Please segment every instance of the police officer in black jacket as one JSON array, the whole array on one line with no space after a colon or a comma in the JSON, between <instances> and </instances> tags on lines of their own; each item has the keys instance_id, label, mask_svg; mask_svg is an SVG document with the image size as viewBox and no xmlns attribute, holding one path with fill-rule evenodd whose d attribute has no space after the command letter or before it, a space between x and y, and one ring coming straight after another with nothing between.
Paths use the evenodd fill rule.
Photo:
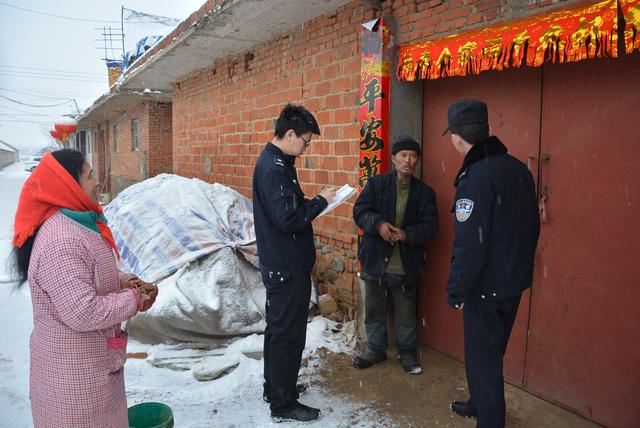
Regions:
<instances>
[{"instance_id":1,"label":"police officer in black jacket","mask_svg":"<svg viewBox=\"0 0 640 428\"><path fill-rule=\"evenodd\" d=\"M303 405L297 401L299 388L296 384L306 337L306 325L311 289L311 271L315 261L315 248L311 223L335 196L336 187L328 187L312 199L306 199L300 187L294 163L296 158L304 153L309 145L313 134L320 135L319 127L313 115L302 106L286 105L276 122L274 139L263 149L256 163L253 179L253 211L261 275L266 288L266 323L264 346L264 400L270 402L271 414L276 420L291 420L306 421L319 419L320 410Z\"/></svg>"},{"instance_id":2,"label":"police officer in black jacket","mask_svg":"<svg viewBox=\"0 0 640 428\"><path fill-rule=\"evenodd\" d=\"M445 134L450 131L452 144L465 159L455 179L456 195L453 209L455 213L455 235L451 268L447 285L448 303L454 308L463 311L465 362L470 398L467 402L453 401L450 408L459 415L477 418L479 428L496 428L505 426L505 411L503 369L503 359L522 293L532 285L534 259L540 228L539 215L533 177L525 164L507 153L507 149L496 136L489 136L488 113L486 103L475 100L463 100L452 103L448 110L448 125Z\"/></svg>"},{"instance_id":3,"label":"police officer in black jacket","mask_svg":"<svg viewBox=\"0 0 640 428\"><path fill-rule=\"evenodd\" d=\"M361 263L361 276L365 283L365 326L367 337L367 351L353 358L353 367L366 368L387 358L386 299L390 293L394 303L397 358L405 371L411 374L420 374L422 369L416 355L416 300L419 277L425 266L424 243L438 232L438 219L435 195L433 189L413 176L420 154L420 145L409 136L399 136L392 146L392 161L395 171L371 177L354 205L353 216L356 224L365 232L359 247L359 259Z\"/></svg>"}]
</instances>

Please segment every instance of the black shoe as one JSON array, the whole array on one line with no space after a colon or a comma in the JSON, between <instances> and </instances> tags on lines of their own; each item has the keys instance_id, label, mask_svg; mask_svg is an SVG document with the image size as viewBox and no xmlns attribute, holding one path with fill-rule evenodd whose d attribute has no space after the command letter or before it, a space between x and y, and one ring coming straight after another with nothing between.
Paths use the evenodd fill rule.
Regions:
<instances>
[{"instance_id":1,"label":"black shoe","mask_svg":"<svg viewBox=\"0 0 640 428\"><path fill-rule=\"evenodd\" d=\"M307 390L308 386L309 385L300 383L296 385L296 389L299 397L303 393ZM269 390L265 388L263 391L263 399L266 403L270 403L270 401Z\"/></svg>"},{"instance_id":2,"label":"black shoe","mask_svg":"<svg viewBox=\"0 0 640 428\"><path fill-rule=\"evenodd\" d=\"M453 401L450 405L450 409L459 415L468 418L477 419L477 410L473 407L471 403L467 402L457 401Z\"/></svg>"},{"instance_id":3,"label":"black shoe","mask_svg":"<svg viewBox=\"0 0 640 428\"><path fill-rule=\"evenodd\" d=\"M422 368L416 357L414 353L408 354L397 354L397 359L400 363L405 371L410 374L418 374L422 373Z\"/></svg>"},{"instance_id":4,"label":"black shoe","mask_svg":"<svg viewBox=\"0 0 640 428\"><path fill-rule=\"evenodd\" d=\"M360 369L367 368L379 362L383 361L387 359L386 353L376 353L368 350L358 356L353 357L352 362L353 367Z\"/></svg>"},{"instance_id":5,"label":"black shoe","mask_svg":"<svg viewBox=\"0 0 640 428\"><path fill-rule=\"evenodd\" d=\"M307 406L296 401L293 403L281 409L271 411L271 416L274 422L282 422L294 420L297 421L310 421L319 419L322 412L318 409Z\"/></svg>"}]
</instances>

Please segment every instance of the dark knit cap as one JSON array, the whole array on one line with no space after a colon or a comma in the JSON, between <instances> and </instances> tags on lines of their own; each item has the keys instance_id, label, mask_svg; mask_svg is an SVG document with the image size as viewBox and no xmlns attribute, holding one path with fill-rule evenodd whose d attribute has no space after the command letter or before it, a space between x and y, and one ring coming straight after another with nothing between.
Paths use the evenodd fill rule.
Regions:
<instances>
[{"instance_id":1,"label":"dark knit cap","mask_svg":"<svg viewBox=\"0 0 640 428\"><path fill-rule=\"evenodd\" d=\"M394 155L398 152L402 150L411 150L416 151L420 156L421 152L420 145L412 138L403 134L402 136L397 137L395 141L392 146L392 154Z\"/></svg>"}]
</instances>

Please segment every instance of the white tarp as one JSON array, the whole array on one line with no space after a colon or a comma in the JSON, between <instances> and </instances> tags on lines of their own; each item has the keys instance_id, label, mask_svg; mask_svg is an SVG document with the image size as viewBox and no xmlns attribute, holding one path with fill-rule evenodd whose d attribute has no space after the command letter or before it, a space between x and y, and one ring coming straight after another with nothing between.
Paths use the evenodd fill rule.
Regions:
<instances>
[{"instance_id":1,"label":"white tarp","mask_svg":"<svg viewBox=\"0 0 640 428\"><path fill-rule=\"evenodd\" d=\"M265 325L263 314L265 302L265 292L259 273L251 202L244 196L225 186L168 174L163 174L127 188L106 207L105 212L121 253L120 268L126 272L132 272L148 282L158 282L159 296L154 306L148 312L139 314L127 323L127 329L132 336L144 342L173 341L210 343L229 336L263 332Z\"/></svg>"},{"instance_id":2,"label":"white tarp","mask_svg":"<svg viewBox=\"0 0 640 428\"><path fill-rule=\"evenodd\" d=\"M239 250L254 266L258 267L251 201L228 187L216 183L210 184L198 179L191 179L169 174L162 174L129 187L123 191L106 207L105 212L121 255L122 270L133 272L148 282L155 282L172 274L183 266L204 256L225 247Z\"/></svg>"}]
</instances>

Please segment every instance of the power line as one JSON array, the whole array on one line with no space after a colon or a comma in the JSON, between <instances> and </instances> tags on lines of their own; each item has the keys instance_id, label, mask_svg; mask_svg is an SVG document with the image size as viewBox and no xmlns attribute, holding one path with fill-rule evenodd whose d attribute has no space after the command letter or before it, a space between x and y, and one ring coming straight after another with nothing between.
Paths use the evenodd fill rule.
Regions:
<instances>
[{"instance_id":1,"label":"power line","mask_svg":"<svg viewBox=\"0 0 640 428\"><path fill-rule=\"evenodd\" d=\"M31 87L27 87L15 86L11 85L14 90L4 88L0 88L2 90L19 93L16 89L30 92L21 94L36 97L45 98L44 96L40 97L39 95L48 95L55 99L65 99L69 98L69 94L70 90L65 89L61 90L52 89L45 91L41 89L35 90ZM89 94L76 92L73 89L72 93L77 98L88 98L95 99L97 94L93 93ZM58 96L63 95L65 96Z\"/></svg>"},{"instance_id":2,"label":"power line","mask_svg":"<svg viewBox=\"0 0 640 428\"><path fill-rule=\"evenodd\" d=\"M0 64L0 67L7 68L20 69L15 71L28 70L33 70L39 72L50 72L70 74L78 74L94 76L104 76L104 73L89 73L85 72L71 71L55 69L47 69L31 67L17 66L4 64Z\"/></svg>"},{"instance_id":3,"label":"power line","mask_svg":"<svg viewBox=\"0 0 640 428\"><path fill-rule=\"evenodd\" d=\"M39 76L23 75L7 74L0 71L0 76L10 77L23 78L33 78L51 80L62 80L79 82L90 83L103 83L105 80L90 80L74 78L66 77L55 77Z\"/></svg>"},{"instance_id":4,"label":"power line","mask_svg":"<svg viewBox=\"0 0 640 428\"><path fill-rule=\"evenodd\" d=\"M19 109L7 106L1 105L0 104L0 109L6 109L23 113L30 114L36 114L35 112ZM1 111L0 114L2 114Z\"/></svg>"},{"instance_id":5,"label":"power line","mask_svg":"<svg viewBox=\"0 0 640 428\"><path fill-rule=\"evenodd\" d=\"M49 105L34 105L10 98L0 94L0 98L7 99L5 100L11 101L18 104L23 105L30 107L42 108L51 107L55 107L63 105L73 101L74 102L76 101L73 99L69 99L66 101L62 103Z\"/></svg>"},{"instance_id":6,"label":"power line","mask_svg":"<svg viewBox=\"0 0 640 428\"><path fill-rule=\"evenodd\" d=\"M41 121L30 120L10 119L0 119L0 122L20 123L25 123L44 124L48 124L52 122L43 120Z\"/></svg>"},{"instance_id":7,"label":"power line","mask_svg":"<svg viewBox=\"0 0 640 428\"><path fill-rule=\"evenodd\" d=\"M70 98L68 97L53 96L37 95L37 92L31 93L24 92L20 91L12 90L4 88L0 88L0 91L4 91L14 93L31 97L35 98L46 99L62 99L67 100Z\"/></svg>"},{"instance_id":8,"label":"power line","mask_svg":"<svg viewBox=\"0 0 640 428\"><path fill-rule=\"evenodd\" d=\"M123 7L122 9L128 11L129 13L124 21L128 22L151 23L155 23L170 26L174 26L180 23L181 21L180 19L172 18L158 15L154 15L129 9ZM145 18L149 21L144 21ZM134 21L135 18L138 21Z\"/></svg>"},{"instance_id":9,"label":"power line","mask_svg":"<svg viewBox=\"0 0 640 428\"><path fill-rule=\"evenodd\" d=\"M18 70L4 69L0 67L0 72L4 73L8 73L22 75L29 75L38 76L42 75L46 76L69 77L74 77L82 79L98 79L107 75L106 73L100 76L76 75L71 73L61 72L33 71L25 70Z\"/></svg>"},{"instance_id":10,"label":"power line","mask_svg":"<svg viewBox=\"0 0 640 428\"><path fill-rule=\"evenodd\" d=\"M33 113L4 113L0 112L0 116L18 117L21 116L38 116L53 117L57 117L61 115L57 114L59 115L53 114Z\"/></svg>"},{"instance_id":11,"label":"power line","mask_svg":"<svg viewBox=\"0 0 640 428\"><path fill-rule=\"evenodd\" d=\"M119 21L103 20L97 20L81 18L62 16L38 11L17 6L0 1L0 5L2 5L10 7L24 11L36 14L48 16L63 19L75 21L89 22L112 23L119 23Z\"/></svg>"},{"instance_id":12,"label":"power line","mask_svg":"<svg viewBox=\"0 0 640 428\"><path fill-rule=\"evenodd\" d=\"M153 23L171 26L176 25L182 21L179 19L149 14L142 12L135 11L130 9L122 8L130 12L126 19L123 20L128 22L149 23ZM0 1L0 5L10 7L31 13L62 19L75 21L86 22L109 23L121 23L121 21L107 20L99 20L65 16L58 15L25 8Z\"/></svg>"},{"instance_id":13,"label":"power line","mask_svg":"<svg viewBox=\"0 0 640 428\"><path fill-rule=\"evenodd\" d=\"M56 73L34 72L21 72L8 70L4 70L0 69L0 73L7 76L18 77L42 77L61 78L65 78L76 79L80 81L94 81L101 82L105 80L97 77L83 76L78 76L63 74ZM106 78L106 73L103 77Z\"/></svg>"}]
</instances>

